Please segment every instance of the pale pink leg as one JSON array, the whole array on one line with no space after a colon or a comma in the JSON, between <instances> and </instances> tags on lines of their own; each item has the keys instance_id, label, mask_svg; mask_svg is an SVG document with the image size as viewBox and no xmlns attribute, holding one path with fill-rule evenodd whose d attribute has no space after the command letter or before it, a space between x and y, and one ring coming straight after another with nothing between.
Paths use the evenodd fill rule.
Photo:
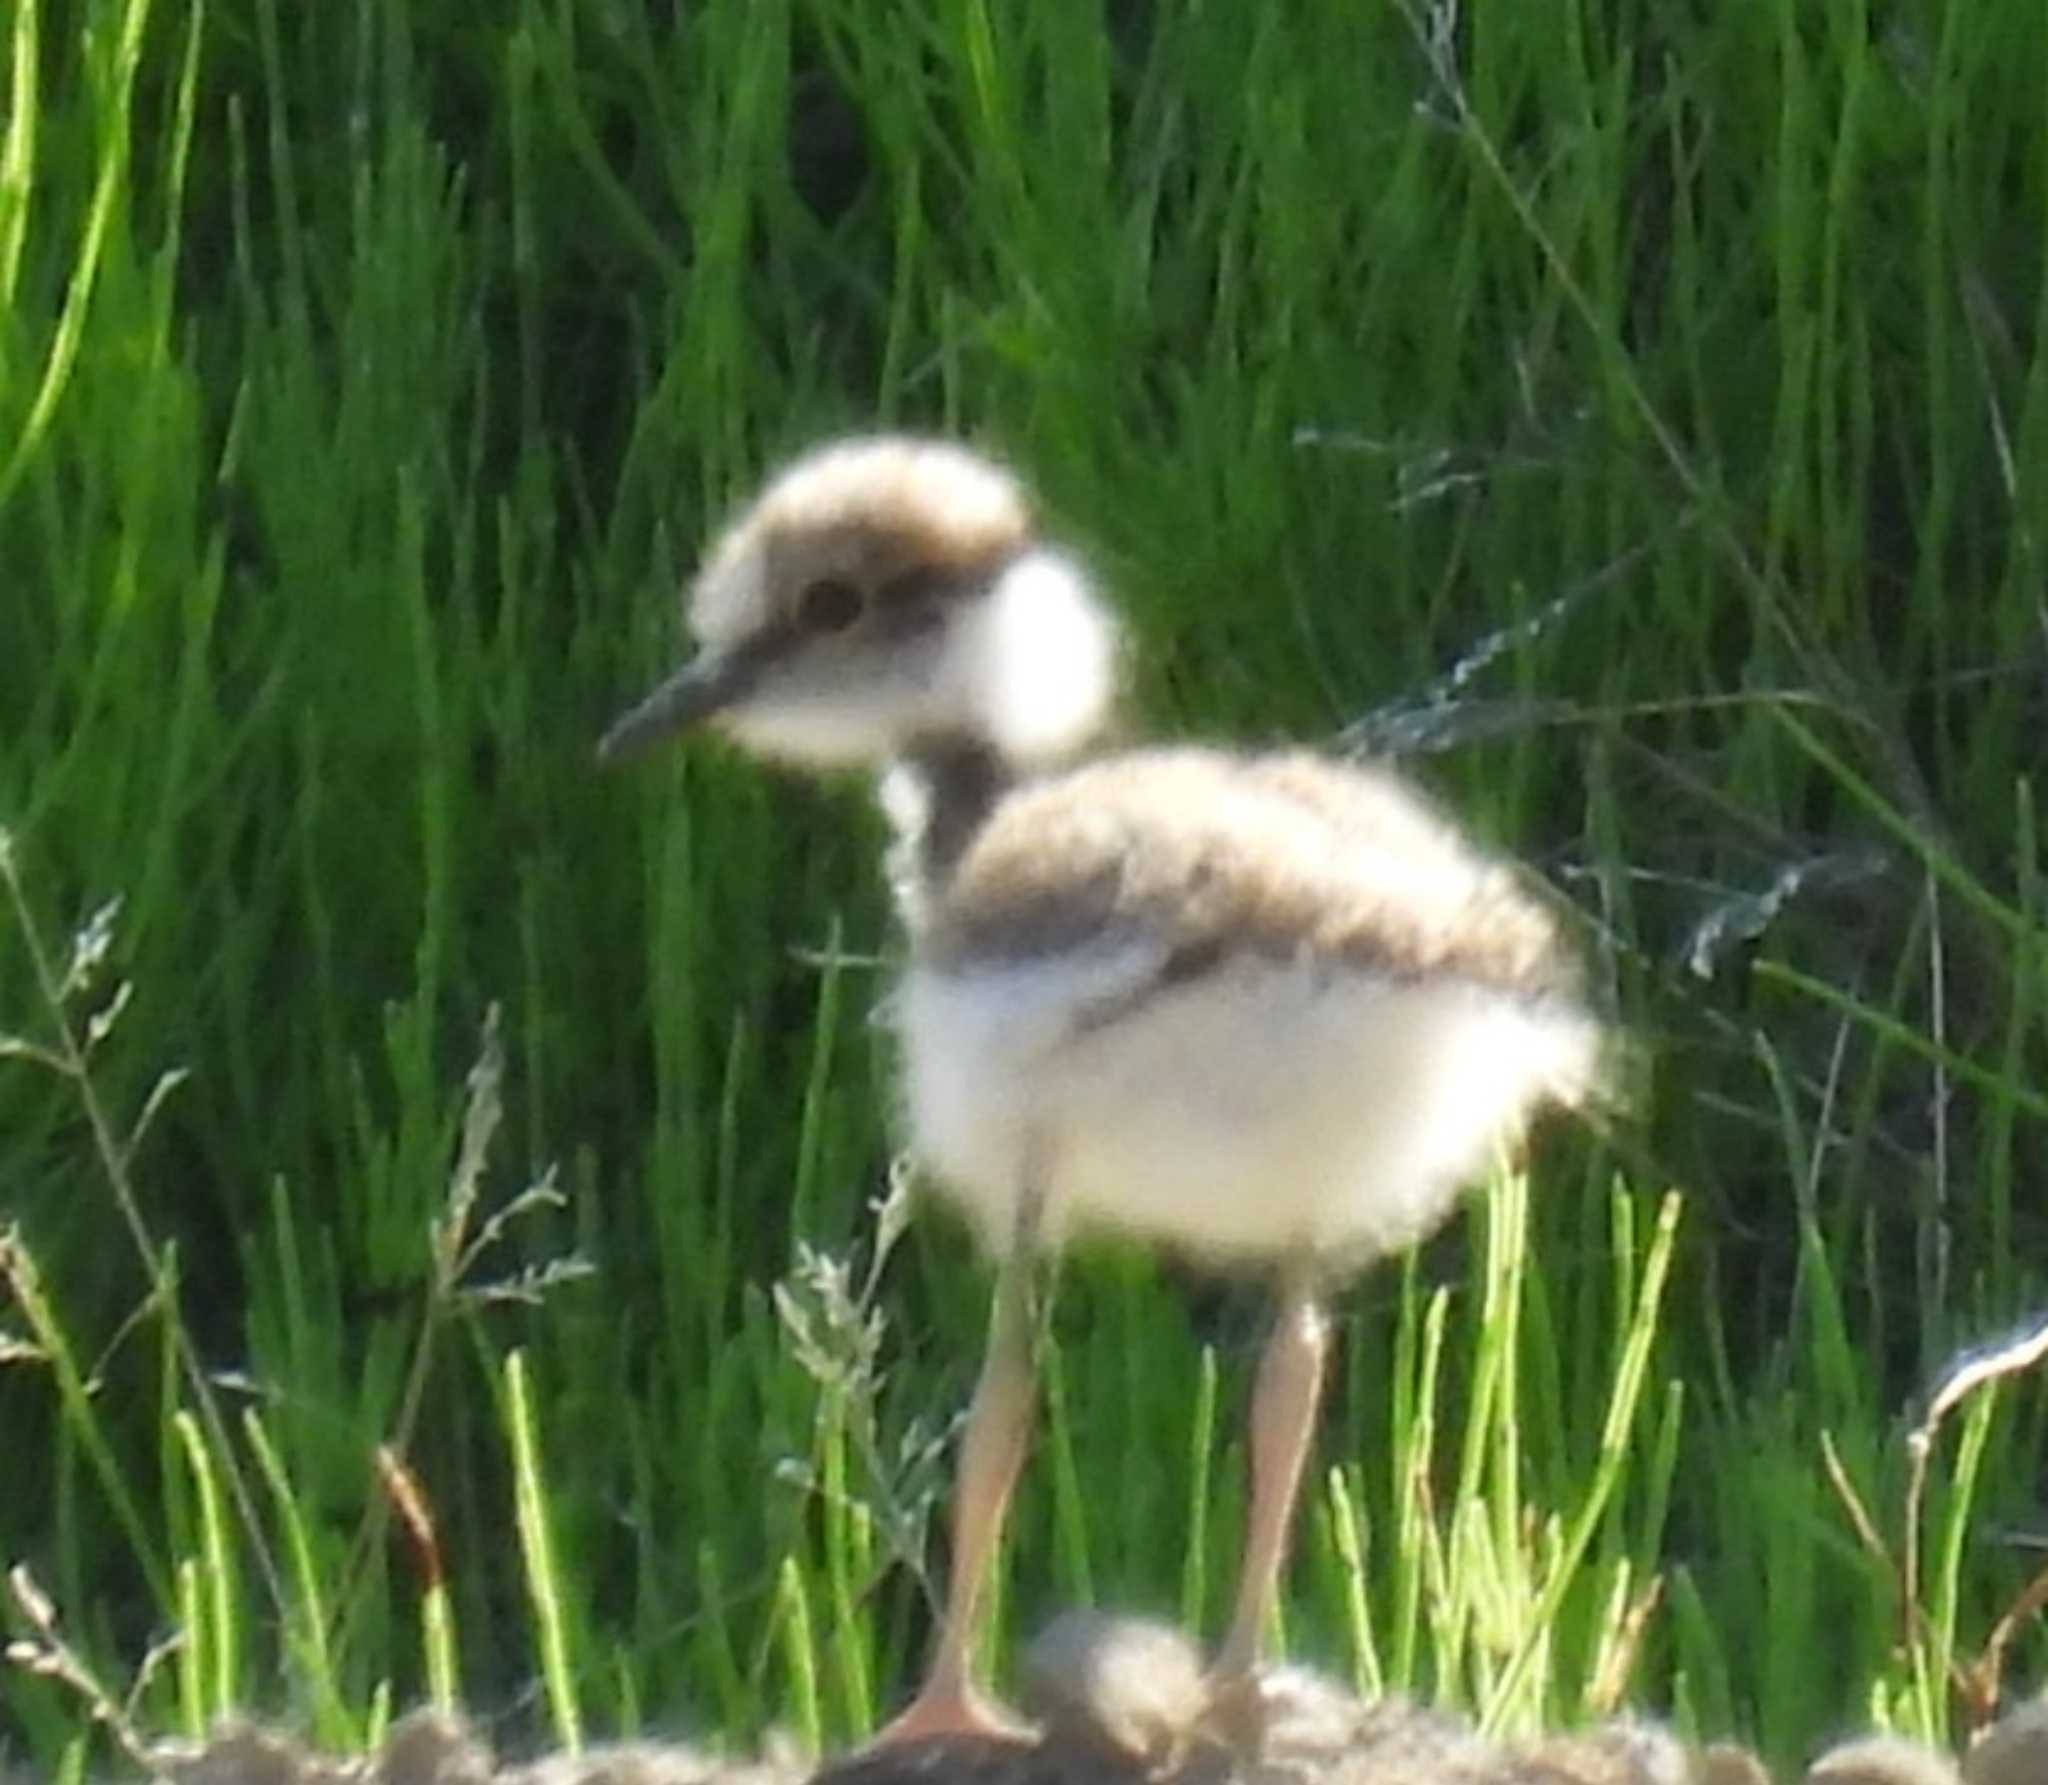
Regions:
<instances>
[{"instance_id":1,"label":"pale pink leg","mask_svg":"<svg viewBox=\"0 0 2048 1785\"><path fill-rule=\"evenodd\" d=\"M970 1410L956 1479L948 1592L936 1649L926 1676L911 1704L877 1734L876 1745L955 1733L1021 1741L1028 1732L976 1687L973 1678L974 1651L983 1590L1000 1541L1009 1501L1027 1449L1035 1395L1035 1211L1031 1220L1020 1217L1018 1242L999 1265L988 1346Z\"/></svg>"},{"instance_id":2,"label":"pale pink leg","mask_svg":"<svg viewBox=\"0 0 2048 1785\"><path fill-rule=\"evenodd\" d=\"M1292 1514L1315 1430L1329 1330L1309 1270L1302 1266L1285 1276L1279 1313L1263 1354L1253 1394L1250 1422L1252 1497L1235 1612L1210 1676L1213 1691L1221 1692L1246 1680L1256 1662L1288 1552Z\"/></svg>"}]
</instances>

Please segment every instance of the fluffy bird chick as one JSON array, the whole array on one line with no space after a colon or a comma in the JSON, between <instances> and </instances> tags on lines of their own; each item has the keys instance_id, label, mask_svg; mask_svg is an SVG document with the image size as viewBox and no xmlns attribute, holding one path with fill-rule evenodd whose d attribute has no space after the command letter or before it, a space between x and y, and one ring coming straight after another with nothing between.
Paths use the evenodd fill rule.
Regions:
<instances>
[{"instance_id":1,"label":"fluffy bird chick","mask_svg":"<svg viewBox=\"0 0 2048 1785\"><path fill-rule=\"evenodd\" d=\"M1021 1661L1026 1704L1036 1714L1049 1742L1065 1741L1100 1753L1154 1779L1179 1770L1198 1738L1208 1702L1203 1666L1195 1645L1176 1627L1147 1619L1078 1610L1063 1613L1033 1640Z\"/></svg>"},{"instance_id":2,"label":"fluffy bird chick","mask_svg":"<svg viewBox=\"0 0 2048 1785\"><path fill-rule=\"evenodd\" d=\"M2048 1697L2037 1697L2013 1710L1983 1732L1963 1760L1965 1785L2044 1785L2048 1780Z\"/></svg>"},{"instance_id":3,"label":"fluffy bird chick","mask_svg":"<svg viewBox=\"0 0 2048 1785\"><path fill-rule=\"evenodd\" d=\"M971 1645L982 1588L1027 1442L1034 1388L1036 1261L1079 1229L1112 1228L1277 1280L1281 1311L1253 1388L1249 1532L1233 1618L1208 1685L1219 1696L1246 1688L1286 1554L1288 1526L1315 1420L1326 1342L1322 1296L1338 1274L1421 1239L1543 1103L1579 1104L1595 1086L1601 1039L1552 916L1515 876L1390 774L1309 756L1169 747L1081 760L1104 729L1117 683L1118 628L1073 558L1045 539L1017 480L978 456L939 441L879 437L831 444L789 465L713 546L687 600L699 653L611 730L600 753L614 759L681 728L709 723L752 751L816 769L863 764L883 771L909 956L892 1000L910 1147L999 1262L990 1337L963 1440L953 1512L952 1570L935 1656L921 1691L885 1737L990 1732L1010 1727L975 1687Z\"/></svg>"},{"instance_id":4,"label":"fluffy bird chick","mask_svg":"<svg viewBox=\"0 0 2048 1785\"><path fill-rule=\"evenodd\" d=\"M1805 1776L1805 1785L1959 1785L1959 1774L1952 1760L1921 1744L1891 1735L1862 1737L1836 1746L1812 1764Z\"/></svg>"}]
</instances>

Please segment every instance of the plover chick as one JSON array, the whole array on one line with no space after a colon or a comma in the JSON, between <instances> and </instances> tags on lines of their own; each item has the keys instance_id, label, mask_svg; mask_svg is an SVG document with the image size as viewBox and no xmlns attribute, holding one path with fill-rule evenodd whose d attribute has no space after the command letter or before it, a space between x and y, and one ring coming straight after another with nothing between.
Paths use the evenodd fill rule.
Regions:
<instances>
[{"instance_id":1,"label":"plover chick","mask_svg":"<svg viewBox=\"0 0 2048 1785\"><path fill-rule=\"evenodd\" d=\"M1963 1760L1964 1785L2039 1785L2048 1779L2048 1696L2038 1696L2006 1715L1982 1733Z\"/></svg>"},{"instance_id":2,"label":"plover chick","mask_svg":"<svg viewBox=\"0 0 2048 1785\"><path fill-rule=\"evenodd\" d=\"M600 754L615 759L678 729L710 721L748 750L806 767L881 766L908 957L892 1000L910 1148L998 1260L990 1334L962 1443L953 1509L951 1575L934 1657L921 1691L884 1737L1007 1728L973 1683L975 1616L1032 1420L1038 1259L1089 1227L1152 1239L1213 1265L1269 1272L1281 1305L1252 1390L1248 1532L1234 1612L1211 1676L1219 1694L1248 1680L1272 1605L1317 1406L1328 1335L1321 1297L1339 1275L1425 1236L1541 1103L1577 1104L1593 1089L1601 1039L1549 910L1394 776L1309 755L1159 747L1082 760L1106 722L1117 682L1117 627L1077 564L1042 536L1020 483L977 455L943 442L883 436L828 444L788 466L713 546L686 599L699 653L609 731Z\"/></svg>"},{"instance_id":3,"label":"plover chick","mask_svg":"<svg viewBox=\"0 0 2048 1785\"><path fill-rule=\"evenodd\" d=\"M1861 1737L1835 1746L1813 1763L1805 1774L1805 1785L1957 1785L1959 1775L1952 1760L1924 1745L1891 1735Z\"/></svg>"}]
</instances>

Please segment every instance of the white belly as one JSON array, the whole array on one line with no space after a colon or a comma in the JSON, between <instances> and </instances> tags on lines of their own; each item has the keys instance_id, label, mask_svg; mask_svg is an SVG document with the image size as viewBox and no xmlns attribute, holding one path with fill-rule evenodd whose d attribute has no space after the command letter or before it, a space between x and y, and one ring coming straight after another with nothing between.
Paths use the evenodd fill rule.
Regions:
<instances>
[{"instance_id":1,"label":"white belly","mask_svg":"<svg viewBox=\"0 0 2048 1785\"><path fill-rule=\"evenodd\" d=\"M1411 1244L1432 1228L1543 1097L1581 1084L1591 1072L1597 1033L1580 1011L1534 1004L1455 981L1400 982L1324 961L1243 957L1164 989L1155 987L1156 947L1140 941L1054 961L949 971L914 965L896 996L912 1149L995 1251L1010 1245L1028 1159L1040 1162L1044 1241L1054 1245L1078 1229L1108 1228L1164 1241L1218 1264L1302 1252L1362 1258Z\"/></svg>"}]
</instances>

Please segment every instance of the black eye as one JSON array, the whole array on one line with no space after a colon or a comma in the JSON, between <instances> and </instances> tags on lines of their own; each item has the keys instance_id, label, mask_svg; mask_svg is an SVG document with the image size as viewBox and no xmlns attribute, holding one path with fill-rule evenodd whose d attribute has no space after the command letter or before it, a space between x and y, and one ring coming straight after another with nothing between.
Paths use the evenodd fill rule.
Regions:
<instances>
[{"instance_id":1,"label":"black eye","mask_svg":"<svg viewBox=\"0 0 2048 1785\"><path fill-rule=\"evenodd\" d=\"M799 599L797 613L800 624L808 632L821 634L843 632L860 617L863 606L863 595L853 584L840 578L824 577L807 584Z\"/></svg>"}]
</instances>

